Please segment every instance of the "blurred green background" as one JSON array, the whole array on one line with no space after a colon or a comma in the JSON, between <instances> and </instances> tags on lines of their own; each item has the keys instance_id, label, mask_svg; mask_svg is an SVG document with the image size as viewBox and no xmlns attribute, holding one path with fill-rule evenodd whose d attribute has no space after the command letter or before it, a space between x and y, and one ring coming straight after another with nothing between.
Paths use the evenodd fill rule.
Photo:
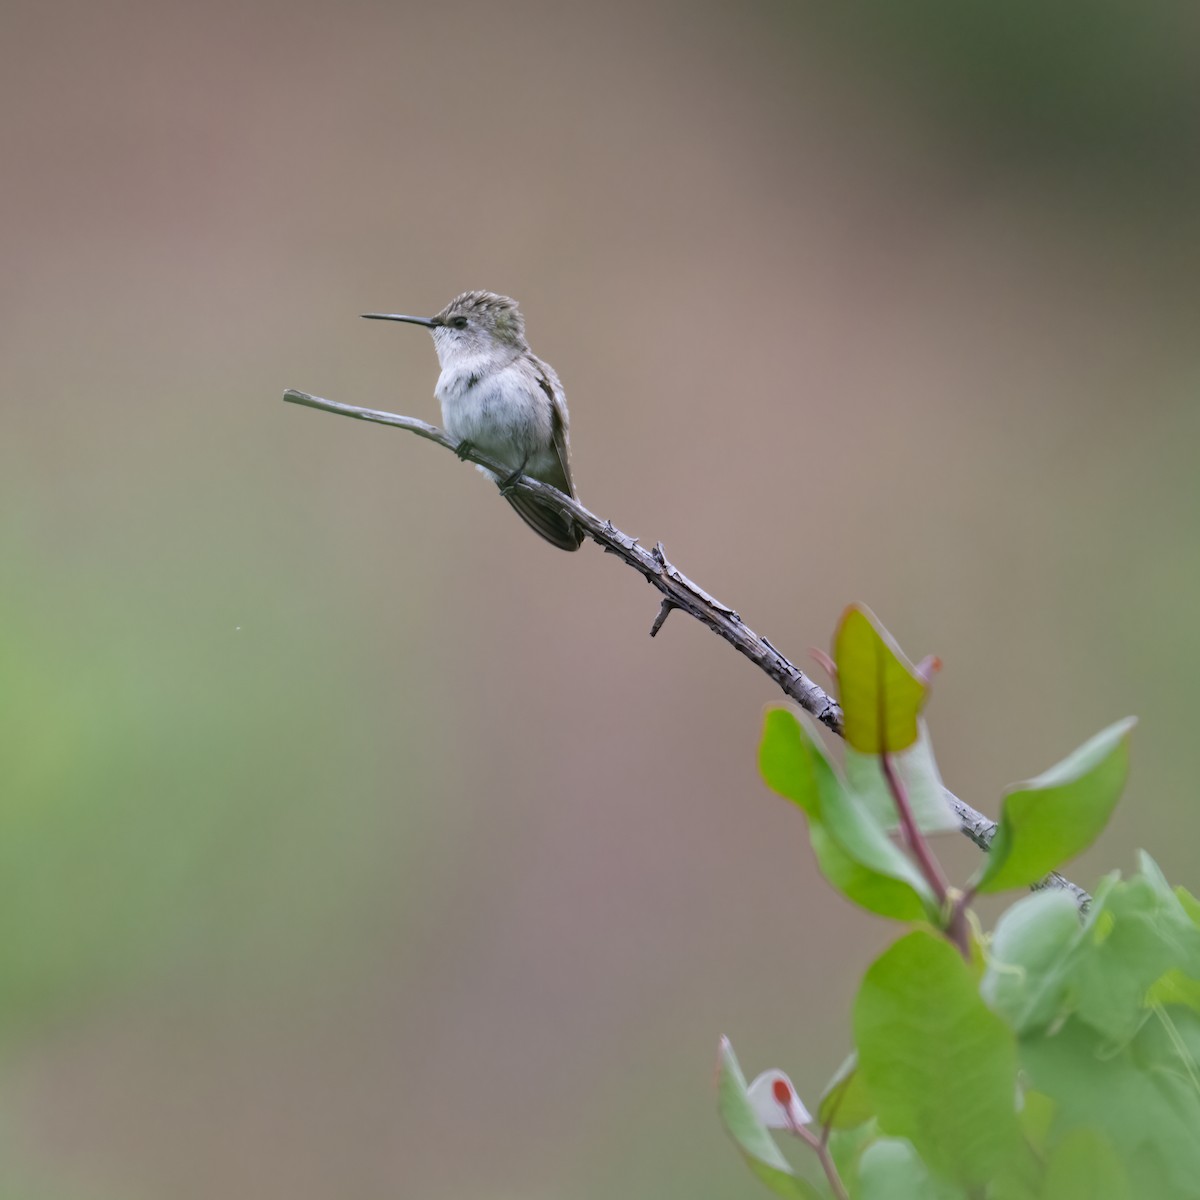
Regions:
<instances>
[{"instance_id":1,"label":"blurred green background","mask_svg":"<svg viewBox=\"0 0 1200 1200\"><path fill-rule=\"evenodd\" d=\"M421 331L360 322L363 310L434 311L466 287L507 291L523 301L534 349L556 365L572 405L575 474L585 503L649 541L796 659L827 639L845 602L869 602L910 653L944 658L930 717L948 785L994 815L1003 785L1039 772L1107 722L1138 712L1132 787L1113 827L1071 874L1085 885L1145 845L1173 879L1197 886L1198 473L1200 118L1196 7L1164 4L765 3L78 3L0 7L1 297L0 309L0 1197L115 1197L723 1197L758 1194L712 1112L717 1035L730 1034L748 1071L781 1065L811 1101L846 1048L849 996L887 928L839 900L817 880L798 817L758 783L754 747L770 683L700 627L677 617L650 643L655 594L591 545L569 558L537 541L473 472L411 437L280 404L284 386L436 419L434 350ZM951 838L944 854L962 876L976 852Z\"/></svg>"}]
</instances>

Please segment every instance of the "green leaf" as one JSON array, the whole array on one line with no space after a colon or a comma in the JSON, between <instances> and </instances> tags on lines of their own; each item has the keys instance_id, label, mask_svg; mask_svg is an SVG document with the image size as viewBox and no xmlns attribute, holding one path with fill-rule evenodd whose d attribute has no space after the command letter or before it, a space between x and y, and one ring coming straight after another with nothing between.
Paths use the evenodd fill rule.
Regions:
<instances>
[{"instance_id":1,"label":"green leaf","mask_svg":"<svg viewBox=\"0 0 1200 1200\"><path fill-rule=\"evenodd\" d=\"M918 738L918 715L925 700L928 688L887 632L865 606L854 605L845 610L835 635L834 650L847 745L864 754L895 753L913 744Z\"/></svg>"},{"instance_id":2,"label":"green leaf","mask_svg":"<svg viewBox=\"0 0 1200 1200\"><path fill-rule=\"evenodd\" d=\"M1185 888L1178 884L1172 891L1179 901L1183 909L1194 924L1200 927L1200 901Z\"/></svg>"},{"instance_id":3,"label":"green leaf","mask_svg":"<svg viewBox=\"0 0 1200 1200\"><path fill-rule=\"evenodd\" d=\"M1065 968L1067 951L1080 939L1081 925L1075 900L1059 889L1046 889L1018 900L1000 917L992 938L980 991L983 999L1019 1033L1044 1026L1065 1013L1069 983Z\"/></svg>"},{"instance_id":4,"label":"green leaf","mask_svg":"<svg viewBox=\"0 0 1200 1200\"><path fill-rule=\"evenodd\" d=\"M1042 1193L1046 1200L1132 1200L1122 1163L1106 1138L1094 1130L1081 1128L1073 1131L1062 1140L1047 1160Z\"/></svg>"},{"instance_id":5,"label":"green leaf","mask_svg":"<svg viewBox=\"0 0 1200 1200\"><path fill-rule=\"evenodd\" d=\"M863 1153L859 1166L859 1187L855 1194L856 1200L966 1200L967 1193L960 1188L932 1177L911 1143L904 1139L884 1138L877 1141Z\"/></svg>"},{"instance_id":6,"label":"green leaf","mask_svg":"<svg viewBox=\"0 0 1200 1200\"><path fill-rule=\"evenodd\" d=\"M1017 901L998 921L980 991L986 1001L1023 1036L1046 1027L1073 1013L1116 1043L1122 1043L1134 1035L1155 1003L1200 1008L1200 931L1150 859L1143 860L1147 874L1122 883L1112 876L1099 886L1091 910L1081 925L1072 901L1061 892L1047 890Z\"/></svg>"},{"instance_id":7,"label":"green leaf","mask_svg":"<svg viewBox=\"0 0 1200 1200\"><path fill-rule=\"evenodd\" d=\"M1143 876L1110 888L1097 912L1089 915L1083 938L1067 960L1079 1017L1099 1032L1119 1043L1130 1039L1143 1022L1157 983L1175 970L1190 979L1200 979L1200 932L1192 923L1172 892Z\"/></svg>"},{"instance_id":8,"label":"green leaf","mask_svg":"<svg viewBox=\"0 0 1200 1200\"><path fill-rule=\"evenodd\" d=\"M1128 770L1128 738L1136 718L1128 718L1109 727L1044 774L1010 791L1005 798L1000 821L989 854L977 878L976 890L986 893L1033 884L1093 843L1106 824L1122 791Z\"/></svg>"},{"instance_id":9,"label":"green leaf","mask_svg":"<svg viewBox=\"0 0 1200 1200\"><path fill-rule=\"evenodd\" d=\"M1089 1129L1107 1139L1130 1179L1138 1183L1137 1197L1170 1197L1175 1200L1200 1197L1200 1087L1194 1062L1200 1046L1200 1018L1186 1009L1173 1009L1170 1024L1156 1017L1146 1021L1130 1041L1119 1047L1076 1017L1052 1033L1021 1040L1020 1060L1035 1089L1053 1098L1057 1111L1054 1129L1060 1138L1074 1129Z\"/></svg>"},{"instance_id":10,"label":"green leaf","mask_svg":"<svg viewBox=\"0 0 1200 1200\"><path fill-rule=\"evenodd\" d=\"M998 1177L988 1188L986 1192L987 1200L1042 1200L1040 1191L1038 1174L1034 1169L1021 1176L1010 1175Z\"/></svg>"},{"instance_id":11,"label":"green leaf","mask_svg":"<svg viewBox=\"0 0 1200 1200\"><path fill-rule=\"evenodd\" d=\"M797 804L809 817L820 817L820 798L810 736L789 708L778 706L767 710L759 746L759 768L764 781L773 791Z\"/></svg>"},{"instance_id":12,"label":"green leaf","mask_svg":"<svg viewBox=\"0 0 1200 1200\"><path fill-rule=\"evenodd\" d=\"M818 1124L833 1129L849 1129L861 1125L874 1116L874 1110L857 1067L857 1055L852 1052L843 1062L825 1089L821 1097L817 1113Z\"/></svg>"},{"instance_id":13,"label":"green leaf","mask_svg":"<svg viewBox=\"0 0 1200 1200\"><path fill-rule=\"evenodd\" d=\"M723 1038L720 1045L718 1064L718 1110L724 1126L737 1145L754 1174L776 1194L794 1200L821 1200L821 1192L794 1172L754 1110L747 1096L747 1085L728 1039Z\"/></svg>"},{"instance_id":14,"label":"green leaf","mask_svg":"<svg viewBox=\"0 0 1200 1200\"><path fill-rule=\"evenodd\" d=\"M759 754L760 767L767 785L799 805L808 814L811 843L823 873L846 896L868 910L897 919L912 920L937 914L936 897L914 863L893 843L858 798L849 793L805 717L799 720L789 708L776 708L767 712Z\"/></svg>"},{"instance_id":15,"label":"green leaf","mask_svg":"<svg viewBox=\"0 0 1200 1200\"><path fill-rule=\"evenodd\" d=\"M1152 984L1145 997L1145 1005L1185 1005L1200 1013L1200 939L1193 934L1200 911L1195 898L1182 887L1172 889L1153 859L1143 851L1139 851L1139 862L1142 874L1152 889L1159 908L1159 924L1167 929L1174 946L1174 965Z\"/></svg>"},{"instance_id":16,"label":"green leaf","mask_svg":"<svg viewBox=\"0 0 1200 1200\"><path fill-rule=\"evenodd\" d=\"M899 883L920 902L923 912L936 919L938 904L932 889L914 862L888 838L882 826L873 818L860 801L837 781L838 787L822 788L822 802L821 817L824 828L848 858L873 876Z\"/></svg>"},{"instance_id":17,"label":"green leaf","mask_svg":"<svg viewBox=\"0 0 1200 1200\"><path fill-rule=\"evenodd\" d=\"M959 832L962 823L947 799L924 721L918 721L918 740L906 749L888 756L905 790L918 827L926 833ZM845 756L846 783L889 832L899 828L899 818L891 788L884 773L880 756L862 753L847 745Z\"/></svg>"},{"instance_id":18,"label":"green leaf","mask_svg":"<svg viewBox=\"0 0 1200 1200\"><path fill-rule=\"evenodd\" d=\"M1048 1137L1056 1110L1055 1104L1047 1095L1025 1087L1022 1094L1018 1118L1025 1138L1037 1154L1044 1157Z\"/></svg>"},{"instance_id":19,"label":"green leaf","mask_svg":"<svg viewBox=\"0 0 1200 1200\"><path fill-rule=\"evenodd\" d=\"M1177 969L1171 969L1163 975L1151 986L1146 995L1147 1007L1158 1006L1184 1005L1200 1013L1200 981L1189 978L1185 973Z\"/></svg>"},{"instance_id":20,"label":"green leaf","mask_svg":"<svg viewBox=\"0 0 1200 1200\"><path fill-rule=\"evenodd\" d=\"M865 867L847 855L823 824L812 820L809 826L810 842L822 873L830 883L848 899L865 910L887 918L907 922L931 918L933 914L933 896L908 883Z\"/></svg>"},{"instance_id":21,"label":"green leaf","mask_svg":"<svg viewBox=\"0 0 1200 1200\"><path fill-rule=\"evenodd\" d=\"M1195 900L1182 888L1172 888L1153 858L1143 850L1138 850L1138 860L1141 876L1150 887L1156 899L1159 910L1177 926L1196 925L1195 908Z\"/></svg>"},{"instance_id":22,"label":"green leaf","mask_svg":"<svg viewBox=\"0 0 1200 1200\"><path fill-rule=\"evenodd\" d=\"M917 930L896 942L868 970L855 1003L853 1021L860 1070L884 1132L909 1139L925 1163L940 1175L967 1188L981 1187L1021 1158L1022 1146L1015 1108L1017 1079L1015 1038L1010 1028L982 1001L970 968L950 943L929 931Z\"/></svg>"}]
</instances>

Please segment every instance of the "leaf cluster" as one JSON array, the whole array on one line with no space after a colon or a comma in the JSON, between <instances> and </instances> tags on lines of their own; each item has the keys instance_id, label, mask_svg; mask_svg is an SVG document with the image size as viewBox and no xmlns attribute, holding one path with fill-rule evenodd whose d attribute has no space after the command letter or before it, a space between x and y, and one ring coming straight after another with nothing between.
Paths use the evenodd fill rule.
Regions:
<instances>
[{"instance_id":1,"label":"leaf cluster","mask_svg":"<svg viewBox=\"0 0 1200 1200\"><path fill-rule=\"evenodd\" d=\"M1064 891L1048 888L1017 898L987 936L969 905L974 895L1032 887L1095 841L1115 807L1128 774L1131 719L1110 726L1043 774L1008 790L991 850L971 880L957 888L946 882L928 837L958 825L944 795L922 714L932 673L911 664L866 608L849 608L834 638L834 661L845 718L846 756L839 770L805 717L781 706L767 712L758 758L765 783L803 811L817 864L831 885L854 903L906 928L867 969L852 1008L853 1049L804 1128L774 1110L771 1091L745 1082L730 1044L723 1042L719 1064L719 1108L726 1126L759 1179L779 1196L973 1200L1200 1198L1200 901L1168 883L1147 854L1132 879L1104 878L1085 914ZM786 1159L771 1130L791 1132L815 1150L826 1177L816 1182Z\"/></svg>"}]
</instances>

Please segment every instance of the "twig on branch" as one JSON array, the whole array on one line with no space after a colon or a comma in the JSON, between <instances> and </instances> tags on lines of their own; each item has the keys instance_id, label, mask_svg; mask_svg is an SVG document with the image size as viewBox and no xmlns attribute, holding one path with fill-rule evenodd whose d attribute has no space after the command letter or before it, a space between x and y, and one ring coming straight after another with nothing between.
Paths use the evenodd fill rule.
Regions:
<instances>
[{"instance_id":1,"label":"twig on branch","mask_svg":"<svg viewBox=\"0 0 1200 1200\"><path fill-rule=\"evenodd\" d=\"M656 637L673 609L677 607L673 601L668 598L664 597L661 602L659 611L652 624L649 635L652 638Z\"/></svg>"},{"instance_id":2,"label":"twig on branch","mask_svg":"<svg viewBox=\"0 0 1200 1200\"><path fill-rule=\"evenodd\" d=\"M650 632L656 636L671 611L678 608L702 623L764 671L786 694L831 731L842 736L842 711L837 702L769 642L746 625L736 611L716 600L668 561L660 541L650 550L554 487L525 474L506 484L512 489L534 495L568 515L590 538L636 570L665 597ZM284 392L284 402L406 430L445 448L503 478L510 474L509 468L470 447L461 453L459 443L440 428L415 418L339 403L291 389ZM946 790L946 798L959 816L962 832L983 850L989 849L997 824ZM1083 912L1091 902L1089 893L1055 872L1038 886L1059 886L1072 893Z\"/></svg>"}]
</instances>

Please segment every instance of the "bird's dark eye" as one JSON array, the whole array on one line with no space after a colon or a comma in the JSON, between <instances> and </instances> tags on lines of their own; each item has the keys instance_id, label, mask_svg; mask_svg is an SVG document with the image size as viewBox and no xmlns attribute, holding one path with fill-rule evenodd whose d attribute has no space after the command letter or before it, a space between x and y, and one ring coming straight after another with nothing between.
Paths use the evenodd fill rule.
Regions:
<instances>
[{"instance_id":1,"label":"bird's dark eye","mask_svg":"<svg viewBox=\"0 0 1200 1200\"><path fill-rule=\"evenodd\" d=\"M459 316L452 319L449 323L453 328L461 330L466 328L468 324L467 318L463 316Z\"/></svg>"}]
</instances>

